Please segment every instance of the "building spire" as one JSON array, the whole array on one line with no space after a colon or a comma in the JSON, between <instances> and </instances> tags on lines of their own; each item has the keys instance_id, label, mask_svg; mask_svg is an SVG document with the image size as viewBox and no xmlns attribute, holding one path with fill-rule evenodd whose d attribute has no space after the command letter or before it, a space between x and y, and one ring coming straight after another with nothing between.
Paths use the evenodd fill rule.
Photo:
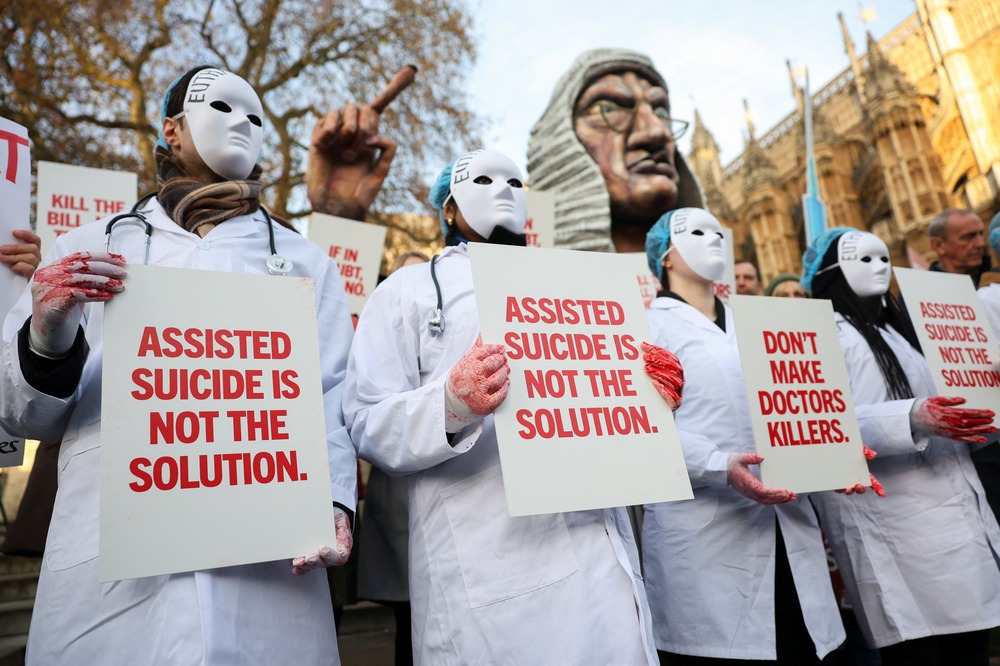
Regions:
<instances>
[{"instance_id":1,"label":"building spire","mask_svg":"<svg viewBox=\"0 0 1000 666\"><path fill-rule=\"evenodd\" d=\"M866 105L865 84L860 61L856 55L855 46L848 29L842 12L838 12L837 16L840 26L844 43L845 51L849 58L852 72L853 72L855 88L862 105Z\"/></svg>"},{"instance_id":2,"label":"building spire","mask_svg":"<svg viewBox=\"0 0 1000 666\"><path fill-rule=\"evenodd\" d=\"M747 124L747 143L753 143L756 139L755 134L755 130L749 107L747 98L743 98L742 103L743 103L745 119Z\"/></svg>"},{"instance_id":3,"label":"building spire","mask_svg":"<svg viewBox=\"0 0 1000 666\"><path fill-rule=\"evenodd\" d=\"M800 114L804 111L804 97L802 88L797 83L790 59L785 60L793 95Z\"/></svg>"}]
</instances>

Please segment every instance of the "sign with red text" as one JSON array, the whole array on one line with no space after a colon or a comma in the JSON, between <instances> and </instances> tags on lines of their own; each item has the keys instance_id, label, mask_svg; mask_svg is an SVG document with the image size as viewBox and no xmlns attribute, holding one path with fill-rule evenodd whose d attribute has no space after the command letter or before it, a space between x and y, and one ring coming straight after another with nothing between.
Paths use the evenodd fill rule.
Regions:
<instances>
[{"instance_id":1,"label":"sign with red text","mask_svg":"<svg viewBox=\"0 0 1000 666\"><path fill-rule=\"evenodd\" d=\"M762 481L769 487L789 489L795 493L841 489L870 483L859 427L856 419L848 375L830 302L825 300L765 298L733 295L731 302L757 452L765 457L760 467Z\"/></svg>"},{"instance_id":2,"label":"sign with red text","mask_svg":"<svg viewBox=\"0 0 1000 666\"><path fill-rule=\"evenodd\" d=\"M722 232L725 240L726 256L726 263L723 275L719 281L713 283L714 294L721 300L728 303L732 294L736 294L735 285L734 236L732 230L727 227L722 227Z\"/></svg>"},{"instance_id":3,"label":"sign with red text","mask_svg":"<svg viewBox=\"0 0 1000 666\"><path fill-rule=\"evenodd\" d=\"M1000 413L1000 373L994 367L1000 352L1000 345L973 284L967 275L899 268L894 268L894 273L925 357L932 372L935 386L941 396L961 396L967 401L964 407L990 409ZM994 419L994 425L1000 425L1000 419Z\"/></svg>"},{"instance_id":4,"label":"sign with red text","mask_svg":"<svg viewBox=\"0 0 1000 666\"><path fill-rule=\"evenodd\" d=\"M640 293L644 308L648 308L649 304L656 298L656 293L662 289L660 280L649 270L646 253L624 253L619 256L627 258L630 272L634 275L639 288Z\"/></svg>"},{"instance_id":5,"label":"sign with red text","mask_svg":"<svg viewBox=\"0 0 1000 666\"><path fill-rule=\"evenodd\" d=\"M377 285L387 229L382 226L314 212L310 219L308 238L324 249L339 267L351 313L356 315L360 314L368 298Z\"/></svg>"},{"instance_id":6,"label":"sign with red text","mask_svg":"<svg viewBox=\"0 0 1000 666\"><path fill-rule=\"evenodd\" d=\"M528 247L553 248L555 241L555 196L553 192L530 190L526 192L527 198L527 222L525 227L526 243Z\"/></svg>"},{"instance_id":7,"label":"sign with red text","mask_svg":"<svg viewBox=\"0 0 1000 666\"><path fill-rule=\"evenodd\" d=\"M313 283L311 279L255 275L130 265L125 291L105 305L102 416L100 578L105 581L274 560L307 554L335 541Z\"/></svg>"},{"instance_id":8,"label":"sign with red text","mask_svg":"<svg viewBox=\"0 0 1000 666\"><path fill-rule=\"evenodd\" d=\"M30 145L26 128L0 116L0 244L21 242L12 237L11 232L18 229L29 229L31 180L30 175ZM6 315L27 286L27 279L4 267L0 267L0 318ZM25 439L9 435L0 429L0 467L20 466L23 462Z\"/></svg>"},{"instance_id":9,"label":"sign with red text","mask_svg":"<svg viewBox=\"0 0 1000 666\"><path fill-rule=\"evenodd\" d=\"M81 225L110 216L128 212L137 198L137 175L133 173L75 166L51 162L39 161L37 165L37 203L36 230L42 241L42 253L47 252L57 237Z\"/></svg>"},{"instance_id":10,"label":"sign with red text","mask_svg":"<svg viewBox=\"0 0 1000 666\"><path fill-rule=\"evenodd\" d=\"M670 410L645 373L640 343L652 339L629 257L618 254L520 248L472 242L469 246L483 343L505 343L511 371L509 395L494 414L509 515L519 516L688 499L693 496Z\"/></svg>"}]
</instances>

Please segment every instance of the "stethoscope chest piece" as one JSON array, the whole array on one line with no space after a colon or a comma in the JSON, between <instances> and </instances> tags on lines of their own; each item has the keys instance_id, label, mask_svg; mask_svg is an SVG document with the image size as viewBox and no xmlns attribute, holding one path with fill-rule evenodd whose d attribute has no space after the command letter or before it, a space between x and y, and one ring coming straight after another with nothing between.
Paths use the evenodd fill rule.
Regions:
<instances>
[{"instance_id":1,"label":"stethoscope chest piece","mask_svg":"<svg viewBox=\"0 0 1000 666\"><path fill-rule=\"evenodd\" d=\"M283 275L292 271L294 266L292 261L276 254L273 254L267 259L266 264L268 271L271 275Z\"/></svg>"}]
</instances>

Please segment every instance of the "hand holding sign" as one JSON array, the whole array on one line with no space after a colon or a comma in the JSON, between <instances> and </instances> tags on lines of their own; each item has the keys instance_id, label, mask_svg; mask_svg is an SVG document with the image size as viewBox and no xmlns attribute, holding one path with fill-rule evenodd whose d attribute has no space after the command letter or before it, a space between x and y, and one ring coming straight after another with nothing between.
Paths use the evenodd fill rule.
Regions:
<instances>
[{"instance_id":1,"label":"hand holding sign","mask_svg":"<svg viewBox=\"0 0 1000 666\"><path fill-rule=\"evenodd\" d=\"M353 536L349 520L345 511L338 507L334 507L334 519L336 535L336 543L335 547L323 546L318 551L305 556L294 558L292 562L292 574L299 576L304 575L314 569L345 565L353 548Z\"/></svg>"},{"instance_id":2,"label":"hand holding sign","mask_svg":"<svg viewBox=\"0 0 1000 666\"><path fill-rule=\"evenodd\" d=\"M784 503L796 499L795 494L789 490L767 487L757 478L749 468L749 465L758 465L765 459L762 455L755 453L734 453L729 455L727 469L727 473L729 485L748 498L762 504L773 504Z\"/></svg>"},{"instance_id":3,"label":"hand holding sign","mask_svg":"<svg viewBox=\"0 0 1000 666\"><path fill-rule=\"evenodd\" d=\"M371 104L359 106L350 102L342 109L333 109L318 121L313 131L306 174L307 192L314 211L362 221L388 174L397 146L395 141L378 133L378 125L381 114L398 94L413 82L417 67L408 65L399 71L383 92Z\"/></svg>"},{"instance_id":4,"label":"hand holding sign","mask_svg":"<svg viewBox=\"0 0 1000 666\"><path fill-rule=\"evenodd\" d=\"M657 346L644 342L640 344L643 352L644 368L647 375L652 379L654 386L667 403L671 411L675 411L681 406L684 381L683 369L679 360L674 354Z\"/></svg>"},{"instance_id":5,"label":"hand holding sign","mask_svg":"<svg viewBox=\"0 0 1000 666\"><path fill-rule=\"evenodd\" d=\"M915 401L910 414L910 423L912 431L972 443L984 443L988 440L982 436L997 432L997 428L991 425L996 414L990 409L967 409L958 407L966 402L965 398L938 396Z\"/></svg>"},{"instance_id":6,"label":"hand holding sign","mask_svg":"<svg viewBox=\"0 0 1000 666\"><path fill-rule=\"evenodd\" d=\"M102 253L78 252L69 255L37 271L32 284L33 307L30 330L30 348L38 354L50 358L63 357L73 345L82 316L84 304L90 302L105 302L124 289L122 278L126 276L124 256Z\"/></svg>"},{"instance_id":7,"label":"hand holding sign","mask_svg":"<svg viewBox=\"0 0 1000 666\"><path fill-rule=\"evenodd\" d=\"M869 474L870 480L870 486L877 496L882 497L886 497L886 492L881 484L873 474ZM848 495L855 494L863 494L867 491L867 487L861 484L857 484L852 487L844 489L836 490L836 492ZM866 445L863 445L863 450L866 461L874 459L878 454Z\"/></svg>"},{"instance_id":8,"label":"hand holding sign","mask_svg":"<svg viewBox=\"0 0 1000 666\"><path fill-rule=\"evenodd\" d=\"M476 341L471 350L462 357L449 372L445 387L446 429L450 432L455 432L491 413L503 402L507 395L510 383L509 378L510 370L504 345L491 344L484 345L480 336Z\"/></svg>"},{"instance_id":9,"label":"hand holding sign","mask_svg":"<svg viewBox=\"0 0 1000 666\"><path fill-rule=\"evenodd\" d=\"M41 241L39 237L28 229L16 229L11 232L15 239L22 242L0 245L0 262L8 264L12 271L26 278L30 278L40 262L41 256Z\"/></svg>"}]
</instances>

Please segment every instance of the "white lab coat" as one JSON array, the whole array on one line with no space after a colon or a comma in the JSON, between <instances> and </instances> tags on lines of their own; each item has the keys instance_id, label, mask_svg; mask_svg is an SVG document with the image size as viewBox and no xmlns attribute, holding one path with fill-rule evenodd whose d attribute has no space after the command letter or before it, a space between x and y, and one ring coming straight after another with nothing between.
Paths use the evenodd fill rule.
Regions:
<instances>
[{"instance_id":1,"label":"white lab coat","mask_svg":"<svg viewBox=\"0 0 1000 666\"><path fill-rule=\"evenodd\" d=\"M0 415L4 429L33 438L62 440L57 494L41 572L27 648L29 664L229 665L235 664L339 664L328 584L322 572L293 577L289 560L99 584L98 559L103 304L87 304L82 324L91 350L76 392L65 401L42 393L27 385L19 366L17 332L31 312L30 292L25 293L3 325L5 345L0 373ZM356 462L340 410L342 384L352 332L348 307L337 268L314 243L275 224L278 253L296 263L291 275L313 277L315 284L333 499L353 510L356 494ZM264 214L236 217L217 226L203 239L178 227L154 199L143 210L153 228L149 263L161 266L263 274L270 251ZM104 251L105 220L80 227L57 239L44 264L76 251ZM142 263L144 235L139 225L119 223L114 232L110 249L134 263ZM233 308L248 307L248 303L234 303Z\"/></svg>"},{"instance_id":2,"label":"white lab coat","mask_svg":"<svg viewBox=\"0 0 1000 666\"><path fill-rule=\"evenodd\" d=\"M977 294L982 302L992 329L997 337L1000 338L1000 283L993 283L977 290Z\"/></svg>"},{"instance_id":3,"label":"white lab coat","mask_svg":"<svg viewBox=\"0 0 1000 666\"><path fill-rule=\"evenodd\" d=\"M426 323L437 299L428 264L405 267L395 272L373 293L360 320L349 362L345 394L345 416L360 457L392 474L410 474L410 585L414 657L416 664L657 664L636 549L626 513L622 508L512 518L508 516L492 415L458 432L450 445L445 430L444 386L449 370L471 348L480 332L467 247L463 245L445 250L436 266L444 304L445 332L432 336Z\"/></svg>"},{"instance_id":4,"label":"white lab coat","mask_svg":"<svg viewBox=\"0 0 1000 666\"><path fill-rule=\"evenodd\" d=\"M695 497L691 500L645 505L642 541L644 571L658 649L693 656L731 659L776 660L774 590L776 543L775 520L779 522L802 613L820 659L844 641L845 634L832 589L825 550L814 510L804 497L779 505L765 505L752 501L728 486L727 463L730 452L756 452L731 310L725 305L726 331L691 306L674 298L659 297L650 304L648 315L655 343L675 353L683 364L686 382L681 406L674 415Z\"/></svg>"},{"instance_id":5,"label":"white lab coat","mask_svg":"<svg viewBox=\"0 0 1000 666\"><path fill-rule=\"evenodd\" d=\"M817 508L862 629L870 645L882 647L922 637L980 630L1000 625L1000 571L997 560L1000 529L986 501L983 489L969 455L969 444L933 437L913 438L908 417L914 400L891 400L872 351L859 332L838 314L836 318L864 443L879 454L868 466L884 487L888 497L880 498L871 493L850 497L827 492L811 497ZM891 327L881 334L898 358L916 397L936 395L927 361Z\"/></svg>"}]
</instances>

